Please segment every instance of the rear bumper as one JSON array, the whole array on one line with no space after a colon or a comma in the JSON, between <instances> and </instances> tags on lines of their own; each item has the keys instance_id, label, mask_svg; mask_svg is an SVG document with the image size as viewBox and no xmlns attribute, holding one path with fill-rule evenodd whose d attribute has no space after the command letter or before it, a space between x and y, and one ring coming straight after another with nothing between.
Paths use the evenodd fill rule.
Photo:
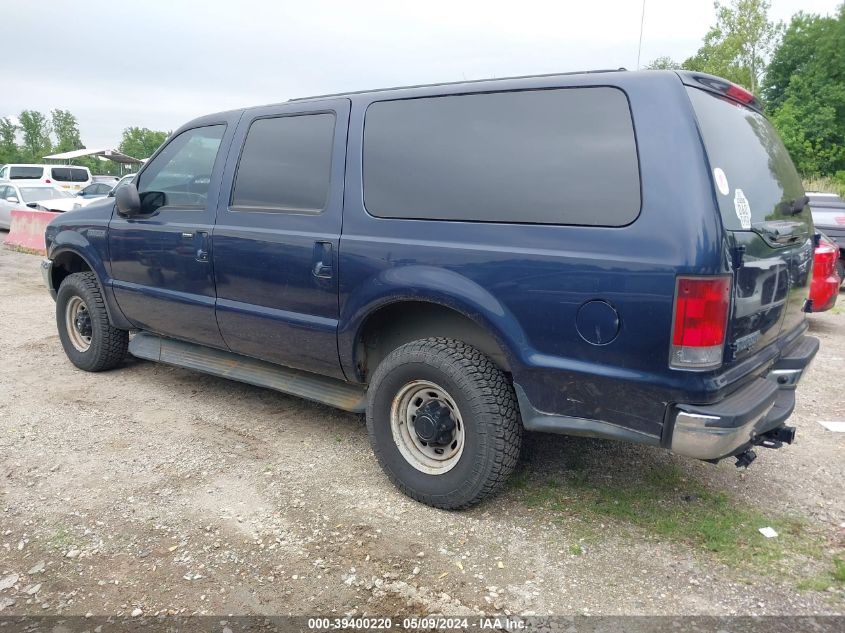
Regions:
<instances>
[{"instance_id":1,"label":"rear bumper","mask_svg":"<svg viewBox=\"0 0 845 633\"><path fill-rule=\"evenodd\" d=\"M670 415L671 436L668 443L669 449L678 454L705 460L716 460L740 453L755 443L757 437L782 425L791 414L795 405L795 387L817 352L819 345L818 339L803 335L774 365L765 377L761 377L716 404L708 405L675 404Z\"/></svg>"}]
</instances>

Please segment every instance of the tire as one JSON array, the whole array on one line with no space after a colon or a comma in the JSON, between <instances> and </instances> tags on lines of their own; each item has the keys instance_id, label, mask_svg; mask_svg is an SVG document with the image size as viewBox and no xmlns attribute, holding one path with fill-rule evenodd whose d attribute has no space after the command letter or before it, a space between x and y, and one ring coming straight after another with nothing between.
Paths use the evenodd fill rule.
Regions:
<instances>
[{"instance_id":1,"label":"tire","mask_svg":"<svg viewBox=\"0 0 845 633\"><path fill-rule=\"evenodd\" d=\"M406 495L428 505L448 510L469 508L500 489L517 464L522 443L522 427L514 390L504 373L478 350L460 341L444 338L428 338L403 345L392 352L379 364L370 383L366 417L370 442L381 467L393 483ZM441 444L424 442L416 431L419 417L426 417L426 411L434 411L435 419L455 426L451 443Z\"/></svg>"},{"instance_id":2,"label":"tire","mask_svg":"<svg viewBox=\"0 0 845 633\"><path fill-rule=\"evenodd\" d=\"M111 369L119 365L125 357L128 347L128 331L115 328L110 324L104 301L96 276L92 272L73 273L63 280L57 293L56 308L56 317L59 336L65 352L69 359L77 368L91 372L97 372ZM81 318L81 327L76 327L77 320L74 315Z\"/></svg>"},{"instance_id":3,"label":"tire","mask_svg":"<svg viewBox=\"0 0 845 633\"><path fill-rule=\"evenodd\" d=\"M845 288L845 261L841 258L837 260L835 266L836 266L836 270L840 278L840 289Z\"/></svg>"}]
</instances>

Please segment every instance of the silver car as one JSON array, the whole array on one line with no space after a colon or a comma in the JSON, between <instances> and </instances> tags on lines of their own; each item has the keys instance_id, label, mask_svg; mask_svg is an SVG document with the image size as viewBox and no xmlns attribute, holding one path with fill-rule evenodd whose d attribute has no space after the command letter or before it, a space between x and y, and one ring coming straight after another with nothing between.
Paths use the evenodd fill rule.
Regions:
<instances>
[{"instance_id":1,"label":"silver car","mask_svg":"<svg viewBox=\"0 0 845 633\"><path fill-rule=\"evenodd\" d=\"M80 206L76 200L74 194L50 185L0 183L0 229L9 229L11 224L11 210L29 207L39 208L43 210L58 211L67 211Z\"/></svg>"}]
</instances>

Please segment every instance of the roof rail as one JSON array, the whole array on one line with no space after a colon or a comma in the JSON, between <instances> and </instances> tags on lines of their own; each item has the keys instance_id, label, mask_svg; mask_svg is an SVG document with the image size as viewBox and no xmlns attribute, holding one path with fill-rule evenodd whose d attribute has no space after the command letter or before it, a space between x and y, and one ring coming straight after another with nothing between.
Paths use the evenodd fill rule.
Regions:
<instances>
[{"instance_id":1,"label":"roof rail","mask_svg":"<svg viewBox=\"0 0 845 633\"><path fill-rule=\"evenodd\" d=\"M580 71L564 72L529 75L468 80L399 86L386 88L372 89L324 94L305 97L300 97L288 99L288 102L299 101L364 94L394 90L412 89L419 88L481 83L508 80L525 79L572 75L623 72L628 70L623 67L615 69L603 69Z\"/></svg>"}]
</instances>

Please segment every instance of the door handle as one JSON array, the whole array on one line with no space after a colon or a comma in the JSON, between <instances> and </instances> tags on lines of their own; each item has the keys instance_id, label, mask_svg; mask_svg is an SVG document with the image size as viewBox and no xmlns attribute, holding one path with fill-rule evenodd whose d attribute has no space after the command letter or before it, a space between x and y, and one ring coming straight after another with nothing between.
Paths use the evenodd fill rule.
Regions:
<instances>
[{"instance_id":1,"label":"door handle","mask_svg":"<svg viewBox=\"0 0 845 633\"><path fill-rule=\"evenodd\" d=\"M196 255L195 259L199 262L209 262L208 243L208 231L196 231Z\"/></svg>"},{"instance_id":2,"label":"door handle","mask_svg":"<svg viewBox=\"0 0 845 633\"><path fill-rule=\"evenodd\" d=\"M318 278L329 279L333 277L333 247L331 242L323 241L316 241L314 247L314 253L313 257L314 263L312 274Z\"/></svg>"}]
</instances>

